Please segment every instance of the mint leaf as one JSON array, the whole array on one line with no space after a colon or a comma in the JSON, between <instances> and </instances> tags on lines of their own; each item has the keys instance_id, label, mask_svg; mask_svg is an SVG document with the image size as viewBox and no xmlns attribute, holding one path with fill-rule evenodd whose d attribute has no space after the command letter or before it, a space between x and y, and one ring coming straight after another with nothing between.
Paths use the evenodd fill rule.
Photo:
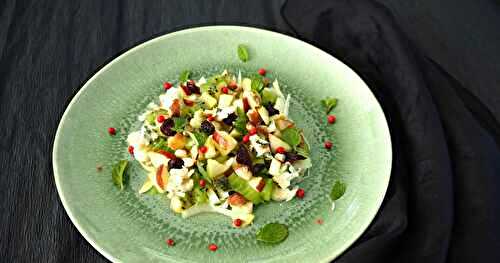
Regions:
<instances>
[{"instance_id":1,"label":"mint leaf","mask_svg":"<svg viewBox=\"0 0 500 263\"><path fill-rule=\"evenodd\" d=\"M247 133L246 125L248 121L248 119L246 115L242 109L241 108L237 108L237 118L233 124L233 127L239 132L244 135L245 134Z\"/></svg>"},{"instance_id":2,"label":"mint leaf","mask_svg":"<svg viewBox=\"0 0 500 263\"><path fill-rule=\"evenodd\" d=\"M288 235L288 229L286 225L278 223L269 223L259 230L258 231L256 235L257 240L267 243L275 244L280 243L286 239Z\"/></svg>"},{"instance_id":3,"label":"mint leaf","mask_svg":"<svg viewBox=\"0 0 500 263\"><path fill-rule=\"evenodd\" d=\"M281 139L291 146L294 147L298 145L301 141L301 139L300 134L297 128L291 127L292 128L287 128L281 132Z\"/></svg>"},{"instance_id":4,"label":"mint leaf","mask_svg":"<svg viewBox=\"0 0 500 263\"><path fill-rule=\"evenodd\" d=\"M339 99L333 98L325 98L327 99L321 100L321 103L325 108L327 114L330 113L331 110L336 107L338 100Z\"/></svg>"},{"instance_id":5,"label":"mint leaf","mask_svg":"<svg viewBox=\"0 0 500 263\"><path fill-rule=\"evenodd\" d=\"M187 122L187 119L182 117L174 117L174 127L172 127L172 131L173 130L177 132L181 132L183 131L185 126Z\"/></svg>"},{"instance_id":6,"label":"mint leaf","mask_svg":"<svg viewBox=\"0 0 500 263\"><path fill-rule=\"evenodd\" d=\"M127 177L126 179L125 172L129 161L125 160L120 160L119 162L113 165L112 172L112 179L114 184L121 190L123 190L126 182Z\"/></svg>"},{"instance_id":7,"label":"mint leaf","mask_svg":"<svg viewBox=\"0 0 500 263\"><path fill-rule=\"evenodd\" d=\"M172 153L176 152L168 146L166 138L160 137L154 141L152 145L152 150L156 152L161 150L166 151Z\"/></svg>"},{"instance_id":8,"label":"mint leaf","mask_svg":"<svg viewBox=\"0 0 500 263\"><path fill-rule=\"evenodd\" d=\"M251 79L251 88L252 90L258 92L259 94L264 87L264 83L263 85L262 78L260 76L256 76Z\"/></svg>"},{"instance_id":9,"label":"mint leaf","mask_svg":"<svg viewBox=\"0 0 500 263\"><path fill-rule=\"evenodd\" d=\"M201 146L203 146L205 143L207 139L207 135L205 133L199 132L193 132L193 134L196 140L198 145Z\"/></svg>"},{"instance_id":10,"label":"mint leaf","mask_svg":"<svg viewBox=\"0 0 500 263\"><path fill-rule=\"evenodd\" d=\"M184 70L180 75L179 77L179 81L182 83L183 83L189 80L189 78L191 74L192 73L188 70Z\"/></svg>"},{"instance_id":11,"label":"mint leaf","mask_svg":"<svg viewBox=\"0 0 500 263\"><path fill-rule=\"evenodd\" d=\"M330 198L334 201L342 197L344 194L346 190L346 185L343 183L339 181L336 181L332 188L332 189L330 193Z\"/></svg>"},{"instance_id":12,"label":"mint leaf","mask_svg":"<svg viewBox=\"0 0 500 263\"><path fill-rule=\"evenodd\" d=\"M247 62L249 59L249 54L247 49L245 45L241 44L237 46L237 52L239 59L243 62Z\"/></svg>"}]
</instances>

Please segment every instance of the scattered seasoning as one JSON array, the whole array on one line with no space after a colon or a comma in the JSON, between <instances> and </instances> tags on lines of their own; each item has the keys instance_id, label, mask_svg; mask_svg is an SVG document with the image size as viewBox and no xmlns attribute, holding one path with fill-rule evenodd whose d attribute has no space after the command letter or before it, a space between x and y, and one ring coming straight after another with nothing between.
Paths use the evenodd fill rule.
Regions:
<instances>
[{"instance_id":1,"label":"scattered seasoning","mask_svg":"<svg viewBox=\"0 0 500 263\"><path fill-rule=\"evenodd\" d=\"M297 197L302 199L304 197L305 193L304 189L300 188L299 188L296 193L296 195Z\"/></svg>"},{"instance_id":2,"label":"scattered seasoning","mask_svg":"<svg viewBox=\"0 0 500 263\"><path fill-rule=\"evenodd\" d=\"M327 149L331 149L333 145L333 143L331 141L327 140L326 142L325 140L324 147Z\"/></svg>"},{"instance_id":3,"label":"scattered seasoning","mask_svg":"<svg viewBox=\"0 0 500 263\"><path fill-rule=\"evenodd\" d=\"M164 82L163 85L164 90L166 90L170 89L173 85L169 82Z\"/></svg>"},{"instance_id":4,"label":"scattered seasoning","mask_svg":"<svg viewBox=\"0 0 500 263\"><path fill-rule=\"evenodd\" d=\"M208 114L207 116L207 120L210 121L214 121L215 119L215 118L212 114Z\"/></svg>"},{"instance_id":5,"label":"scattered seasoning","mask_svg":"<svg viewBox=\"0 0 500 263\"><path fill-rule=\"evenodd\" d=\"M315 220L315 223L319 225L322 225L324 222L324 220L320 218L319 218Z\"/></svg>"},{"instance_id":6,"label":"scattered seasoning","mask_svg":"<svg viewBox=\"0 0 500 263\"><path fill-rule=\"evenodd\" d=\"M209 150L208 149L206 146L202 146L199 148L199 152L204 154L205 153Z\"/></svg>"},{"instance_id":7,"label":"scattered seasoning","mask_svg":"<svg viewBox=\"0 0 500 263\"><path fill-rule=\"evenodd\" d=\"M160 115L157 117L157 121L160 123L163 123L165 120L165 116L164 115Z\"/></svg>"},{"instance_id":8,"label":"scattered seasoning","mask_svg":"<svg viewBox=\"0 0 500 263\"><path fill-rule=\"evenodd\" d=\"M228 87L224 86L225 87L222 87L221 91L223 92L221 93L228 94L229 92L229 91Z\"/></svg>"},{"instance_id":9,"label":"scattered seasoning","mask_svg":"<svg viewBox=\"0 0 500 263\"><path fill-rule=\"evenodd\" d=\"M200 179L199 182L200 187L203 188L206 186L206 181L204 179Z\"/></svg>"},{"instance_id":10,"label":"scattered seasoning","mask_svg":"<svg viewBox=\"0 0 500 263\"><path fill-rule=\"evenodd\" d=\"M328 123L331 124L335 123L336 119L336 116L334 115L329 115L327 118Z\"/></svg>"},{"instance_id":11,"label":"scattered seasoning","mask_svg":"<svg viewBox=\"0 0 500 263\"><path fill-rule=\"evenodd\" d=\"M253 135L257 134L257 128L256 127L252 127L249 131L249 135Z\"/></svg>"},{"instance_id":12,"label":"scattered seasoning","mask_svg":"<svg viewBox=\"0 0 500 263\"><path fill-rule=\"evenodd\" d=\"M208 247L208 249L215 252L218 248L219 247L215 244L210 244Z\"/></svg>"},{"instance_id":13,"label":"scattered seasoning","mask_svg":"<svg viewBox=\"0 0 500 263\"><path fill-rule=\"evenodd\" d=\"M276 152L280 154L285 154L286 152L285 148L280 146L281 147L277 147L276 150Z\"/></svg>"},{"instance_id":14,"label":"scattered seasoning","mask_svg":"<svg viewBox=\"0 0 500 263\"><path fill-rule=\"evenodd\" d=\"M258 70L258 74L262 76L266 75L266 70L263 68L261 68Z\"/></svg>"},{"instance_id":15,"label":"scattered seasoning","mask_svg":"<svg viewBox=\"0 0 500 263\"><path fill-rule=\"evenodd\" d=\"M175 241L172 239L168 239L166 242L168 246L172 246L171 247L175 245Z\"/></svg>"},{"instance_id":16,"label":"scattered seasoning","mask_svg":"<svg viewBox=\"0 0 500 263\"><path fill-rule=\"evenodd\" d=\"M116 133L116 129L112 127L109 127L108 129L108 133L111 135L115 135Z\"/></svg>"},{"instance_id":17,"label":"scattered seasoning","mask_svg":"<svg viewBox=\"0 0 500 263\"><path fill-rule=\"evenodd\" d=\"M103 170L103 165L98 164L96 167L96 169L99 173L100 172Z\"/></svg>"},{"instance_id":18,"label":"scattered seasoning","mask_svg":"<svg viewBox=\"0 0 500 263\"><path fill-rule=\"evenodd\" d=\"M243 136L243 143L248 143L249 141L250 135L246 134L248 135Z\"/></svg>"},{"instance_id":19,"label":"scattered seasoning","mask_svg":"<svg viewBox=\"0 0 500 263\"><path fill-rule=\"evenodd\" d=\"M128 145L128 151L130 154L134 154L134 148L131 144L129 147Z\"/></svg>"},{"instance_id":20,"label":"scattered seasoning","mask_svg":"<svg viewBox=\"0 0 500 263\"><path fill-rule=\"evenodd\" d=\"M243 221L240 219L238 218L234 220L233 223L236 227L240 227L242 225Z\"/></svg>"}]
</instances>

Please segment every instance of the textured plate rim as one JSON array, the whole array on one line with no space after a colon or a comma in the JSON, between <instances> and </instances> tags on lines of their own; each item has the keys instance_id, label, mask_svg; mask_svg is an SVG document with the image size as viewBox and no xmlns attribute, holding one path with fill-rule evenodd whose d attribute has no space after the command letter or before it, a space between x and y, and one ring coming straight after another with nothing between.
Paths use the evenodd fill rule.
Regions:
<instances>
[{"instance_id":1,"label":"textured plate rim","mask_svg":"<svg viewBox=\"0 0 500 263\"><path fill-rule=\"evenodd\" d=\"M344 252L363 234L374 219L381 205L386 194L392 170L392 142L386 117L377 99L362 78L351 68L337 58L313 45L293 37L280 33L264 29L246 26L224 25L218 25L214 26L205 26L189 28L165 34L145 41L129 49L106 64L89 79L84 84L71 100L67 106L59 122L55 136L53 145L52 160L55 183L59 197L63 206L71 221L80 233L99 253L112 262L118 262L115 258L103 248L92 238L88 234L73 213L65 197L61 187L56 156L57 156L61 127L65 121L68 113L73 104L75 104L91 82L113 65L121 60L128 55L144 47L165 39L188 33L193 33L200 31L219 29L250 31L267 34L275 35L276 37L288 39L290 41L297 41L319 52L334 63L339 63L343 66L354 72L356 77L364 84L368 93L375 100L377 109L381 112L385 121L383 126L389 143L388 148L389 151L387 160L388 174L384 177L383 186L384 191L380 194L371 210L366 212L368 220L365 220L359 229L360 231L354 234L350 240L345 242L337 249L331 252L328 257L324 257L324 262L328 262L336 258Z\"/></svg>"}]
</instances>

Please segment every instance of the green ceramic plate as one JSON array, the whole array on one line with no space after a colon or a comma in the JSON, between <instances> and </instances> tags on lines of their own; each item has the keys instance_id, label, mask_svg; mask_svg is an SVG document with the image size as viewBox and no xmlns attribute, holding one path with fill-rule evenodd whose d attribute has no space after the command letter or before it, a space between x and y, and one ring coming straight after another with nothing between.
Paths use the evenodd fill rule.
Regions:
<instances>
[{"instance_id":1,"label":"green ceramic plate","mask_svg":"<svg viewBox=\"0 0 500 263\"><path fill-rule=\"evenodd\" d=\"M306 43L278 33L248 27L226 26L211 26L184 30L158 37L128 51L104 67L87 82L70 103L61 120L54 143L53 162L55 180L61 200L71 220L86 239L109 260L123 262L326 262L335 258L357 239L372 221L382 201L389 181L392 159L391 142L386 120L380 106L364 82L343 63L324 52ZM137 115L162 92L162 83L166 81L176 82L179 73L186 69L192 70L195 77L227 69L254 72L261 67L268 69L270 77L279 79L285 93L292 94L291 117L303 129L312 149L313 167L300 185L306 190L305 199L259 206L255 211L256 219L253 225L244 229L233 228L229 219L219 215L209 214L183 219L168 210L168 201L153 195L140 195L136 192L146 175L134 161L129 169L131 177L129 186L121 192L112 184L110 165L120 159L129 158L125 141L128 131L138 127ZM282 243L274 246L258 243L255 238L256 231L268 222L280 222L289 225L289 237ZM328 96L339 97L339 105L333 110L339 120L333 125L328 125L320 100ZM328 196L333 183L339 179L348 186L345 195L337 201L334 212ZM239 61L236 50L241 42L249 47L250 61L243 63ZM323 149L323 142L328 139L334 141L334 148L330 151ZM113 138L107 134L107 127L118 127L118 133ZM208 243L216 243L220 248L214 253L207 249ZM176 241L175 247L168 247L165 242L169 237ZM103 171L96 171L96 165L104 165Z\"/></svg>"}]
</instances>

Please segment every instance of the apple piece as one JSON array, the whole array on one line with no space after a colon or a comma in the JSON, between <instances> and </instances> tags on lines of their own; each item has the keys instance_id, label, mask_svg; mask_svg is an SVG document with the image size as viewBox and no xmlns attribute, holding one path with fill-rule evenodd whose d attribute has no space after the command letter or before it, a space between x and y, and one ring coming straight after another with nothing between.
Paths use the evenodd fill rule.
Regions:
<instances>
[{"instance_id":1,"label":"apple piece","mask_svg":"<svg viewBox=\"0 0 500 263\"><path fill-rule=\"evenodd\" d=\"M291 151L292 149L292 147L288 144L276 136L272 134L269 134L268 136L270 144L271 150L274 152L272 153L276 153L276 149L279 147L283 147L286 151Z\"/></svg>"},{"instance_id":2,"label":"apple piece","mask_svg":"<svg viewBox=\"0 0 500 263\"><path fill-rule=\"evenodd\" d=\"M207 151L208 152L204 153L204 157L207 159L213 158L217 156L218 152L217 152L215 147L215 143L212 137L212 135L210 135L207 139L205 143L206 148L207 146Z\"/></svg>"},{"instance_id":3,"label":"apple piece","mask_svg":"<svg viewBox=\"0 0 500 263\"><path fill-rule=\"evenodd\" d=\"M234 172L240 177L248 181L249 180L252 178L252 173L249 168L248 166L235 163L235 165L233 165Z\"/></svg>"},{"instance_id":4,"label":"apple piece","mask_svg":"<svg viewBox=\"0 0 500 263\"><path fill-rule=\"evenodd\" d=\"M262 107L258 107L258 109L257 110L260 116L260 117L266 125L268 125L270 121L269 116L269 114L266 108Z\"/></svg>"},{"instance_id":5,"label":"apple piece","mask_svg":"<svg viewBox=\"0 0 500 263\"><path fill-rule=\"evenodd\" d=\"M231 137L236 138L240 138L242 134L237 130L236 129L232 129L230 133L229 134Z\"/></svg>"},{"instance_id":6,"label":"apple piece","mask_svg":"<svg viewBox=\"0 0 500 263\"><path fill-rule=\"evenodd\" d=\"M159 153L153 152L147 152L148 156L153 166L156 168L160 167L162 165L167 165L169 160L165 155Z\"/></svg>"},{"instance_id":7,"label":"apple piece","mask_svg":"<svg viewBox=\"0 0 500 263\"><path fill-rule=\"evenodd\" d=\"M243 88L244 91L251 91L251 79L247 78L245 78L242 80L242 84L241 84Z\"/></svg>"},{"instance_id":8,"label":"apple piece","mask_svg":"<svg viewBox=\"0 0 500 263\"><path fill-rule=\"evenodd\" d=\"M175 134L177 135L168 138L167 143L170 148L174 150L183 149L186 144L186 138L180 133Z\"/></svg>"},{"instance_id":9,"label":"apple piece","mask_svg":"<svg viewBox=\"0 0 500 263\"><path fill-rule=\"evenodd\" d=\"M275 120L276 127L280 130L285 130L283 129L289 128L294 126L294 123L286 119L279 119Z\"/></svg>"},{"instance_id":10,"label":"apple piece","mask_svg":"<svg viewBox=\"0 0 500 263\"><path fill-rule=\"evenodd\" d=\"M260 124L261 121L259 113L254 109L252 109L248 111L247 114L248 117L250 122L251 123L256 126Z\"/></svg>"},{"instance_id":11,"label":"apple piece","mask_svg":"<svg viewBox=\"0 0 500 263\"><path fill-rule=\"evenodd\" d=\"M234 98L234 95L225 94L221 94L219 97L218 108L225 108L231 106L232 103Z\"/></svg>"},{"instance_id":12,"label":"apple piece","mask_svg":"<svg viewBox=\"0 0 500 263\"><path fill-rule=\"evenodd\" d=\"M212 159L208 159L207 164L207 173L209 177L215 179L219 177L225 173L231 166L233 162L233 158L229 158L224 164L222 164L217 161Z\"/></svg>"},{"instance_id":13,"label":"apple piece","mask_svg":"<svg viewBox=\"0 0 500 263\"><path fill-rule=\"evenodd\" d=\"M237 141L225 131L215 131L212 136L215 143L215 146L219 152L223 155L228 155L237 145Z\"/></svg>"},{"instance_id":14,"label":"apple piece","mask_svg":"<svg viewBox=\"0 0 500 263\"><path fill-rule=\"evenodd\" d=\"M172 116L176 117L180 116L180 111L181 107L179 99L174 99L172 105L170 107L171 113L172 111Z\"/></svg>"},{"instance_id":15,"label":"apple piece","mask_svg":"<svg viewBox=\"0 0 500 263\"><path fill-rule=\"evenodd\" d=\"M228 201L231 206L239 206L243 205L248 202L241 194L237 193L234 193L229 196Z\"/></svg>"},{"instance_id":16,"label":"apple piece","mask_svg":"<svg viewBox=\"0 0 500 263\"><path fill-rule=\"evenodd\" d=\"M156 174L156 182L158 186L161 190L165 190L165 188L168 182L168 171L167 166L162 165L157 169Z\"/></svg>"},{"instance_id":17,"label":"apple piece","mask_svg":"<svg viewBox=\"0 0 500 263\"><path fill-rule=\"evenodd\" d=\"M181 213L183 209L183 207L182 209L183 204L179 197L174 195L170 201L170 206L171 210L177 213Z\"/></svg>"},{"instance_id":18,"label":"apple piece","mask_svg":"<svg viewBox=\"0 0 500 263\"><path fill-rule=\"evenodd\" d=\"M217 99L216 99L213 97L207 92L203 92L200 98L200 100L204 102L208 109L214 108L217 103Z\"/></svg>"},{"instance_id":19,"label":"apple piece","mask_svg":"<svg viewBox=\"0 0 500 263\"><path fill-rule=\"evenodd\" d=\"M258 192L261 192L265 185L265 182L262 177L252 177L248 182L248 184Z\"/></svg>"}]
</instances>

